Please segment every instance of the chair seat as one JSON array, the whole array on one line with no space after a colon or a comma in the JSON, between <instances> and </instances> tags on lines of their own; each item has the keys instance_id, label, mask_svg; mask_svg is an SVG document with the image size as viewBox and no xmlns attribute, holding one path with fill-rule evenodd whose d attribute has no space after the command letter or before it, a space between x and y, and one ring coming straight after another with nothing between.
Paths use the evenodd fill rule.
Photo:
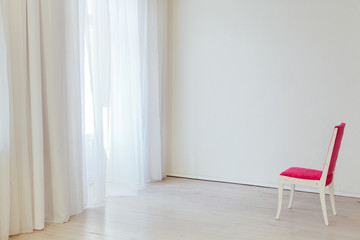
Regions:
<instances>
[{"instance_id":1,"label":"chair seat","mask_svg":"<svg viewBox=\"0 0 360 240\"><path fill-rule=\"evenodd\" d=\"M280 174L281 176L297 178L309 180L320 180L322 172L323 171L307 168L303 168L293 167L284 171ZM327 186L332 182L333 178L333 174L329 174L327 178L326 177L326 181L325 185Z\"/></svg>"},{"instance_id":2,"label":"chair seat","mask_svg":"<svg viewBox=\"0 0 360 240\"><path fill-rule=\"evenodd\" d=\"M311 180L320 180L322 173L322 171L318 170L303 168L295 167L291 167L280 174L280 175L290 177L302 179Z\"/></svg>"},{"instance_id":3,"label":"chair seat","mask_svg":"<svg viewBox=\"0 0 360 240\"><path fill-rule=\"evenodd\" d=\"M320 180L322 173L322 171L313 169L302 168L296 167L291 167L280 174L280 175L290 177L302 179L311 180ZM327 186L332 182L333 178L333 174L329 174L326 180L326 184L325 185Z\"/></svg>"}]
</instances>

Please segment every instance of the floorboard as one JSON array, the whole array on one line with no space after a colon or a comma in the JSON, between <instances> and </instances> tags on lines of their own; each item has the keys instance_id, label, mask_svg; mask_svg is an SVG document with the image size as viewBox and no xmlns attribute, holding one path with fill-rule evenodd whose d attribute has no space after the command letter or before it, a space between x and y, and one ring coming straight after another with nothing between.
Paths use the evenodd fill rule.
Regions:
<instances>
[{"instance_id":1,"label":"floorboard","mask_svg":"<svg viewBox=\"0 0 360 240\"><path fill-rule=\"evenodd\" d=\"M304 239L308 240L333 239L360 239L360 199L336 196L337 217L332 215L329 196L326 200L330 226L324 226L318 194L300 192L296 192L292 210L287 208L287 201L289 197L289 191L284 191L284 201L280 220L275 220L277 201L277 189L242 185L176 178L168 178L163 181L150 184L136 196L107 198L105 207L93 209L88 209L78 216L73 216L69 222L62 224L49 223L44 230L12 237L9 239L41 240L45 239L58 240L62 239L73 240L112 240L116 239L147 240L175 240L179 239L193 240L254 239L259 240L278 239L295 240Z\"/></svg>"}]
</instances>

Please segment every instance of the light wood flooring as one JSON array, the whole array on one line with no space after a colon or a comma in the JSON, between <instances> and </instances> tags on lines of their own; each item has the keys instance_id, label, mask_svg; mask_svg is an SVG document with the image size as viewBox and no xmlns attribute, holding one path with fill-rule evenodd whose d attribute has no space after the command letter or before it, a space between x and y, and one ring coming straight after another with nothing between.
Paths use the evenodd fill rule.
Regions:
<instances>
[{"instance_id":1,"label":"light wood flooring","mask_svg":"<svg viewBox=\"0 0 360 240\"><path fill-rule=\"evenodd\" d=\"M333 217L330 207L330 203L327 195L327 204L329 219L329 226L324 225L318 194L296 192L292 210L287 208L287 202L289 195L289 191L284 191L284 203L280 220L275 220L277 204L277 189L222 183L176 178L168 178L163 181L150 184L135 197L116 197L107 199L105 207L94 209L88 209L78 216L73 216L69 222L62 224L48 223L45 230L11 237L10 240L20 239L33 240L66 240L112 240L116 239L143 240L175 240L180 239L203 240L227 240L236 239L267 240L271 239L282 240L290 240L304 239L308 240L331 239L343 240L352 239L360 240L360 199L335 196L338 215Z\"/></svg>"}]
</instances>

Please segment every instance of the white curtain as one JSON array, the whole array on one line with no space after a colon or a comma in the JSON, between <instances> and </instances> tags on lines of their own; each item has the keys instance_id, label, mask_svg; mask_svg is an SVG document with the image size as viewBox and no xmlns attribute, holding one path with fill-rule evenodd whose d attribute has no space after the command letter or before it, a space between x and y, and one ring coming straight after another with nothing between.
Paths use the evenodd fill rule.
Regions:
<instances>
[{"instance_id":1,"label":"white curtain","mask_svg":"<svg viewBox=\"0 0 360 240\"><path fill-rule=\"evenodd\" d=\"M162 179L165 175L165 114L165 74L164 68L166 52L166 0L88 0L86 5L85 20L85 95L86 109L85 113L86 127L86 153L89 189L89 206L98 206L103 204L105 196L113 196L134 194L148 182Z\"/></svg>"},{"instance_id":2,"label":"white curtain","mask_svg":"<svg viewBox=\"0 0 360 240\"><path fill-rule=\"evenodd\" d=\"M133 194L147 182L161 180L165 175L166 97L165 91L166 35L166 0L0 0L0 240L7 240L8 236L44 228L44 221L66 222L70 216L81 212L86 206L93 207L104 204L105 196Z\"/></svg>"},{"instance_id":3,"label":"white curtain","mask_svg":"<svg viewBox=\"0 0 360 240\"><path fill-rule=\"evenodd\" d=\"M33 229L44 229L44 221L64 222L68 220L71 215L81 212L84 206L83 181L82 133L81 102L79 20L79 6L76 1L68 0L45 1L35 0L1 0L0 46L0 173L0 240L8 239L9 235L33 231Z\"/></svg>"}]
</instances>

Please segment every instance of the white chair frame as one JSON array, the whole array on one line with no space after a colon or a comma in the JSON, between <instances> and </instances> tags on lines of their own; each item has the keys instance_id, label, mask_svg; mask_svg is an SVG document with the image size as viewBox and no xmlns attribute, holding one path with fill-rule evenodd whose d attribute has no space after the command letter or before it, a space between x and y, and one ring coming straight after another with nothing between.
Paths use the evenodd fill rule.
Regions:
<instances>
[{"instance_id":1,"label":"white chair frame","mask_svg":"<svg viewBox=\"0 0 360 240\"><path fill-rule=\"evenodd\" d=\"M279 175L278 188L278 207L276 217L277 221L280 217L282 205L283 191L284 184L291 184L291 190L289 203L287 208L291 208L293 203L295 192L295 185L297 184L310 187L317 188L319 189L321 206L324 219L325 225L329 225L327 215L325 197L326 181L333 151L337 134L338 128L334 128L333 134L331 140L325 164L320 180L309 180L290 177L284 176ZM335 203L334 194L334 184L333 186L334 179L328 186L332 210L334 215L336 215Z\"/></svg>"}]
</instances>

